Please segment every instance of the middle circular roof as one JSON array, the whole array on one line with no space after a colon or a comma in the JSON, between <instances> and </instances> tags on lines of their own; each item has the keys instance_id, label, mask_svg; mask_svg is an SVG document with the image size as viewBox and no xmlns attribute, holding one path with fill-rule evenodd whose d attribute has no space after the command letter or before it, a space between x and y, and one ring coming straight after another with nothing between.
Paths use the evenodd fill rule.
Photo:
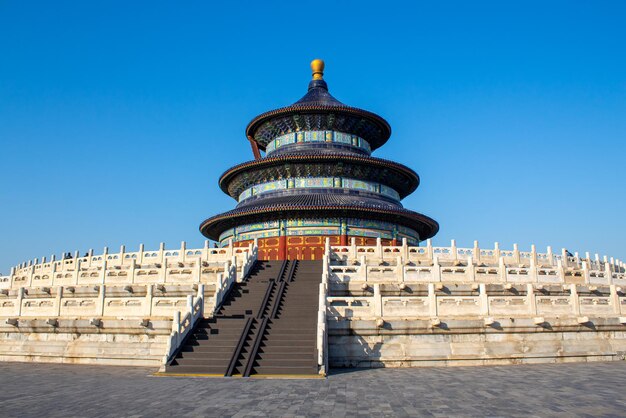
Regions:
<instances>
[{"instance_id":1,"label":"middle circular roof","mask_svg":"<svg viewBox=\"0 0 626 418\"><path fill-rule=\"evenodd\" d=\"M247 188L253 185L274 180L299 177L318 177L322 176L337 177L346 177L365 180L373 180L391 187L399 193L401 199L415 191L419 184L419 176L411 169L403 165L388 160L367 156L352 154L328 153L326 154L284 154L246 162L233 167L228 170L220 177L219 184L221 189L235 199Z\"/></svg>"}]
</instances>

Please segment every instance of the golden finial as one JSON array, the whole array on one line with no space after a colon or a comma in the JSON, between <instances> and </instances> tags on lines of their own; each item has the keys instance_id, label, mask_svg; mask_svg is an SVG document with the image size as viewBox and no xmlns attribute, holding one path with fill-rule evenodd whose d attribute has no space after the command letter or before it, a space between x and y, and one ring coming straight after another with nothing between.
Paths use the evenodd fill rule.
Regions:
<instances>
[{"instance_id":1,"label":"golden finial","mask_svg":"<svg viewBox=\"0 0 626 418\"><path fill-rule=\"evenodd\" d=\"M311 65L313 80L322 80L323 78L323 74L325 65L323 60L319 59L314 59L311 63Z\"/></svg>"}]
</instances>

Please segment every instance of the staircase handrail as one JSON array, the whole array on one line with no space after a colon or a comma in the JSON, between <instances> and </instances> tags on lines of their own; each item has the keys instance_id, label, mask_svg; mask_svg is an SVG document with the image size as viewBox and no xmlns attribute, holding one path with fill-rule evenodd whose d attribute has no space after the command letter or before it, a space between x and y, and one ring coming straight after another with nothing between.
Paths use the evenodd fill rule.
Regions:
<instances>
[{"instance_id":1,"label":"staircase handrail","mask_svg":"<svg viewBox=\"0 0 626 418\"><path fill-rule=\"evenodd\" d=\"M286 284L286 282L285 281L281 281L279 285L279 287L276 293L275 301L273 305L272 310L268 316L271 320L272 319L276 318L281 299L282 299L284 292Z\"/></svg>"},{"instance_id":2,"label":"staircase handrail","mask_svg":"<svg viewBox=\"0 0 626 418\"><path fill-rule=\"evenodd\" d=\"M214 299L213 304L213 313L215 313L220 307L225 296L228 292L230 288L237 278L237 272L236 259L234 256L232 260L227 262L226 261L224 270L227 275L218 274L216 281L216 287Z\"/></svg>"},{"instance_id":3,"label":"staircase handrail","mask_svg":"<svg viewBox=\"0 0 626 418\"><path fill-rule=\"evenodd\" d=\"M204 309L204 284L199 284L196 298L191 295L187 296L187 309L182 316L180 311L176 311L173 317L172 326L172 331L169 338L165 355L163 359L163 365L167 365L178 351L189 334L191 330L193 330L199 319L203 317Z\"/></svg>"},{"instance_id":4,"label":"staircase handrail","mask_svg":"<svg viewBox=\"0 0 626 418\"><path fill-rule=\"evenodd\" d=\"M251 250L245 253L243 267L242 265L241 280L248 275L251 269L254 265L258 258L258 247L255 240L255 245L252 245Z\"/></svg>"},{"instance_id":5,"label":"staircase handrail","mask_svg":"<svg viewBox=\"0 0 626 418\"><path fill-rule=\"evenodd\" d=\"M227 368L225 372L225 376L232 376L234 370L236 366L237 361L240 355L250 330L252 323L254 319L250 315L247 319L239 339L236 347L232 355Z\"/></svg>"},{"instance_id":6,"label":"staircase handrail","mask_svg":"<svg viewBox=\"0 0 626 418\"><path fill-rule=\"evenodd\" d=\"M327 320L326 314L327 310L328 284L330 272L330 265L331 249L329 239L326 237L325 250L323 260L322 280L319 287L319 302L318 313L317 336L317 360L320 373L326 375L328 371L328 343Z\"/></svg>"},{"instance_id":7,"label":"staircase handrail","mask_svg":"<svg viewBox=\"0 0 626 418\"><path fill-rule=\"evenodd\" d=\"M293 281L293 277L296 269L299 263L299 261L297 260L293 260L291 263L290 268L285 278L286 283L287 282L289 282Z\"/></svg>"},{"instance_id":8,"label":"staircase handrail","mask_svg":"<svg viewBox=\"0 0 626 418\"><path fill-rule=\"evenodd\" d=\"M261 342L265 333L266 328L268 323L268 318L264 317L263 319L260 319L259 327L255 336L255 339L252 343L251 350L249 354L248 361L244 370L242 374L243 377L249 377L255 362Z\"/></svg>"},{"instance_id":9,"label":"staircase handrail","mask_svg":"<svg viewBox=\"0 0 626 418\"><path fill-rule=\"evenodd\" d=\"M276 279L277 282L280 281L285 272L286 267L289 261L288 260L284 260L281 265L281 267L277 276Z\"/></svg>"},{"instance_id":10,"label":"staircase handrail","mask_svg":"<svg viewBox=\"0 0 626 418\"><path fill-rule=\"evenodd\" d=\"M269 302L269 299L271 295L276 284L276 281L273 279L269 279L268 287L267 288L263 299L256 316L257 319L261 319L264 315L263 314Z\"/></svg>"}]
</instances>

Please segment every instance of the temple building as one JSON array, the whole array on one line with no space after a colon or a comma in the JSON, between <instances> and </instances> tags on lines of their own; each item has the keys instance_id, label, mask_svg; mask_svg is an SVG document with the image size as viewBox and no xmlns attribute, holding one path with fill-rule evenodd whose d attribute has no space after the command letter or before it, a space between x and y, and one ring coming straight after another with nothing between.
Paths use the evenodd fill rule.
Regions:
<instances>
[{"instance_id":1,"label":"temple building","mask_svg":"<svg viewBox=\"0 0 626 418\"><path fill-rule=\"evenodd\" d=\"M372 152L385 144L391 134L391 126L381 117L368 111L345 105L332 96L323 77L324 65L322 59L311 62L313 74L306 95L292 105L260 114L248 124L246 131L255 159L230 168L220 177L219 184L222 190L237 201L236 209L208 218L199 226L202 234L224 246L247 247L254 239L258 239L259 260L294 260L319 259L323 256L325 239L329 236L331 245L348 245L350 237L355 237L357 245L374 245L379 237L383 245L397 245L405 239L411 246L436 235L438 223L427 216L404 208L400 201L417 189L420 177L412 170L402 164L370 156Z\"/></svg>"},{"instance_id":2,"label":"temple building","mask_svg":"<svg viewBox=\"0 0 626 418\"><path fill-rule=\"evenodd\" d=\"M323 62L315 59L308 93L295 104L259 115L250 122L246 131L255 159L229 169L220 177L220 188L238 202L233 210L205 220L199 230L220 245L213 249L207 239L202 248L170 247L126 249L80 252L31 260L12 267L10 275L0 276L0 361L50 362L159 367L159 374L180 376L319 377L338 367L409 367L624 360L626 351L626 264L618 259L562 251L511 248L469 246L434 246L430 238L438 232L437 221L402 207L401 200L419 187L418 174L403 165L370 156L390 138L390 125L378 115L342 104L331 96L323 76Z\"/></svg>"}]
</instances>

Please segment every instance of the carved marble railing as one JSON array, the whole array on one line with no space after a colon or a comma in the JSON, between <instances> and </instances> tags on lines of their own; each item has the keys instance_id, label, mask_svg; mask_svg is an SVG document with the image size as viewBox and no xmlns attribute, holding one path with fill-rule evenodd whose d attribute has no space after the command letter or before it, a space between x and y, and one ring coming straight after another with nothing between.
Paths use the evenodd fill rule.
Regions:
<instances>
[{"instance_id":1,"label":"carved marble railing","mask_svg":"<svg viewBox=\"0 0 626 418\"><path fill-rule=\"evenodd\" d=\"M626 323L626 294L622 288L614 285L606 286L580 285L574 284L552 285L533 284L505 285L469 284L418 283L407 285L396 285L374 284L363 289L359 296L328 296L328 314L334 318L369 319L382 318L391 319L442 318L488 318L493 316L518 317L569 316L578 318L593 317L618 317L622 323Z\"/></svg>"},{"instance_id":2,"label":"carved marble railing","mask_svg":"<svg viewBox=\"0 0 626 418\"><path fill-rule=\"evenodd\" d=\"M186 306L187 295L196 293L199 288L205 289L203 312L212 314L234 281L243 279L256 260L259 249L255 245L240 250L234 249L220 249L232 255L230 260L224 260L225 255L221 253L216 255L202 250L188 250L201 254L186 255L184 259L175 259L181 255L164 256L163 264L159 268L164 269L164 275L155 275L155 280L145 278L140 272L151 269L145 265L138 265L131 261L127 264L109 266L102 269L95 281L81 277L89 271L79 266L77 272L62 268L55 273L60 275L71 274L71 280L65 282L63 277L43 283L35 281L36 265L28 266L30 282L37 286L18 286L21 282L17 280L24 271L18 271L8 283L14 286L0 289L0 317L6 317L5 322L18 326L20 318L96 318L131 318L169 317ZM216 257L218 262L212 263Z\"/></svg>"},{"instance_id":3,"label":"carved marble railing","mask_svg":"<svg viewBox=\"0 0 626 418\"><path fill-rule=\"evenodd\" d=\"M0 317L12 318L16 320L22 318L99 318L103 317L112 318L135 318L168 317L178 310L184 309L187 296L196 292L200 285L137 285L115 286L97 285L95 286L44 288L30 289L22 288L0 291ZM214 293L215 285L210 285L205 288L209 296L206 300L209 310L213 308L215 301Z\"/></svg>"},{"instance_id":4,"label":"carved marble railing","mask_svg":"<svg viewBox=\"0 0 626 418\"><path fill-rule=\"evenodd\" d=\"M331 281L339 282L360 281L367 282L406 281L429 282L454 281L491 283L498 282L527 283L578 283L626 285L626 266L622 261L605 257L601 260L597 255L592 259L588 253L583 258L576 254L570 257L564 248L559 255L554 255L549 247L547 253L536 253L534 246L530 252L520 252L516 245L512 251L500 250L498 245L489 250L480 249L476 242L474 248L457 248L453 240L451 247L433 247L429 240L426 247L408 247L405 242L402 246L382 246L379 239L377 246L358 246L354 245L348 246L333 246L331 256Z\"/></svg>"},{"instance_id":5,"label":"carved marble railing","mask_svg":"<svg viewBox=\"0 0 626 418\"><path fill-rule=\"evenodd\" d=\"M100 255L94 255L91 249L85 257L79 257L77 251L74 257L58 260L53 255L49 262L44 257L41 262L36 259L27 263L23 263L11 269L11 274L7 276L0 276L0 289L8 289L63 286L147 284L158 283L202 283L209 284L213 282L218 273L227 274L231 264L237 266L244 276L246 270L256 258L256 244L241 248L226 247L222 248L209 248L208 241L202 249L187 249L184 241L179 249L166 250L163 244L156 251L145 251L142 244L137 252L127 252L123 245L118 253L109 253L107 247Z\"/></svg>"},{"instance_id":6,"label":"carved marble railing","mask_svg":"<svg viewBox=\"0 0 626 418\"><path fill-rule=\"evenodd\" d=\"M454 261L459 260L464 261L471 257L475 263L498 264L501 257L506 263L528 264L532 261L538 265L545 265L556 266L559 260L564 267L582 266L582 262L587 262L589 269L603 270L606 264L610 265L612 269L624 269L626 265L619 260L605 256L601 259L599 255L595 254L593 259L589 253L585 253L584 257L576 253L570 256L566 249L562 249L558 254L553 253L552 248L548 247L546 253L537 252L535 246L531 246L531 251L520 251L515 243L513 250L501 250L496 242L493 249L481 249L476 240L473 248L461 248L456 246L456 242L452 239L450 247L433 247L431 240L426 240L426 246L420 247L409 247L404 239L402 246L382 246L379 239L377 246L357 246L353 238L351 246L333 246L333 260L357 259L361 255L367 255L368 259L393 259L398 255L402 255L405 260L427 261L436 258L441 261Z\"/></svg>"}]
</instances>

